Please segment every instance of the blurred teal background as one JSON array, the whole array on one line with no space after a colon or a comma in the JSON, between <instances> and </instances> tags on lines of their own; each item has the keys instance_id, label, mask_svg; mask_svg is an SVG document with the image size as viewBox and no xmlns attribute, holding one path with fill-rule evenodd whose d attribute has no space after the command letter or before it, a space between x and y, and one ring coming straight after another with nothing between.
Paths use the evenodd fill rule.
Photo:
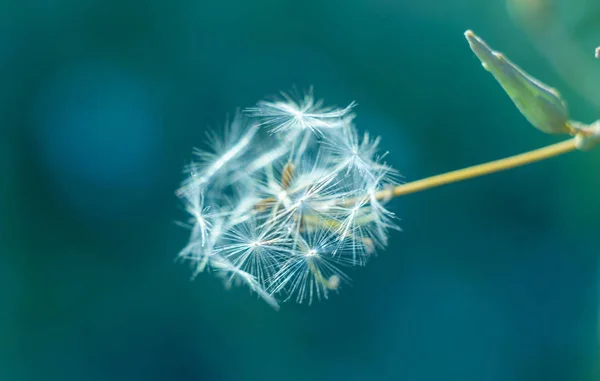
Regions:
<instances>
[{"instance_id":1,"label":"blurred teal background","mask_svg":"<svg viewBox=\"0 0 600 381\"><path fill-rule=\"evenodd\" d=\"M279 91L314 86L316 96L338 106L357 100L358 128L383 136L383 149L391 151L388 160L408 181L525 151L559 141L532 129L470 50L462 34L469 27L533 75L558 88L568 101L574 118L588 123L600 117L600 62L593 60L593 49L600 44L600 4L594 0L417 0L310 0L300 1L266 0L174 1L4 0L0 9L0 380L109 380L113 381L196 380L319 381L323 380L570 381L600 379L598 233L600 229L600 152L575 153L530 166L397 199L390 207L401 219L402 232L392 232L389 247L366 267L350 273L354 283L326 301L310 307L288 303L278 313L244 289L225 290L217 278L204 273L191 283L189 266L174 263L174 256L187 241L187 232L173 222L187 218L174 194L194 146L202 146L208 126L219 128L227 114Z\"/></svg>"}]
</instances>

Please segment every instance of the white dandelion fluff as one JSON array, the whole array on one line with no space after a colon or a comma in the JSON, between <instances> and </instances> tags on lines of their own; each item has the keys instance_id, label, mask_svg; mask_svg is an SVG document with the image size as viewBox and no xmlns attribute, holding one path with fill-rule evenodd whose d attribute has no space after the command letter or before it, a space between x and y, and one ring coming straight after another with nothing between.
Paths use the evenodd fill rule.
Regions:
<instances>
[{"instance_id":1,"label":"white dandelion fluff","mask_svg":"<svg viewBox=\"0 0 600 381\"><path fill-rule=\"evenodd\" d=\"M262 125L268 126L271 133L279 133L288 131L303 130L309 130L316 133L322 133L324 130L337 128L345 126L354 116L349 112L356 104L352 103L343 109L339 109L330 107L323 107L323 101L315 101L311 91L304 95L303 99L296 100L286 93L282 93L282 98L273 102L265 101L260 101L256 107L246 109L250 114L261 119Z\"/></svg>"},{"instance_id":2,"label":"white dandelion fluff","mask_svg":"<svg viewBox=\"0 0 600 381\"><path fill-rule=\"evenodd\" d=\"M190 177L185 181L183 186L179 189L178 194L185 196L186 192L196 193L200 190L204 190L211 182L220 181L227 181L228 176L217 176L217 174L236 171L242 168L242 163L239 159L249 147L252 140L259 128L258 125L250 125L244 130L246 121L242 115L238 113L230 124L226 124L224 131L224 135L222 139L215 133L209 134L207 138L211 146L211 151L205 151L195 148L194 153L200 160L188 166L186 170L190 173Z\"/></svg>"},{"instance_id":3,"label":"white dandelion fluff","mask_svg":"<svg viewBox=\"0 0 600 381\"><path fill-rule=\"evenodd\" d=\"M290 252L273 278L271 292L275 294L282 293L286 294L285 301L294 298L299 304L305 301L311 304L314 299L320 300L328 297L329 292L337 290L341 282L347 283L350 279L341 271L340 266L353 264L341 261L333 254L337 246L337 240L334 232L322 229L317 229L298 237L294 249Z\"/></svg>"},{"instance_id":4,"label":"white dandelion fluff","mask_svg":"<svg viewBox=\"0 0 600 381\"><path fill-rule=\"evenodd\" d=\"M278 307L277 301L293 300L310 303L324 298L349 282L344 269L366 265L376 249L386 246L388 229L394 227L393 214L385 208L386 197L381 197L381 190L394 180L395 172L381 160L385 155L378 152L379 138L372 138L367 132L360 136L353 122L353 103L344 108L326 107L309 92L298 100L284 94L281 99L269 102L264 101L246 111L247 117L238 113L231 123L227 124L222 138L211 134L209 151L194 150L198 161L187 167L189 175L177 193L184 201L190 217L190 240L178 256L193 263L195 274L208 270L218 273L228 286L243 283L273 307Z\"/></svg>"},{"instance_id":5,"label":"white dandelion fluff","mask_svg":"<svg viewBox=\"0 0 600 381\"><path fill-rule=\"evenodd\" d=\"M376 178L380 172L388 172L391 174L393 170L380 161L385 157L387 153L380 155L378 151L378 146L380 142L380 137L371 138L368 132L365 132L361 139L355 127L351 125L348 125L340 131L340 136L336 139L327 140L322 143L327 153L327 158L335 165L339 166L348 173L353 171L370 179Z\"/></svg>"}]
</instances>

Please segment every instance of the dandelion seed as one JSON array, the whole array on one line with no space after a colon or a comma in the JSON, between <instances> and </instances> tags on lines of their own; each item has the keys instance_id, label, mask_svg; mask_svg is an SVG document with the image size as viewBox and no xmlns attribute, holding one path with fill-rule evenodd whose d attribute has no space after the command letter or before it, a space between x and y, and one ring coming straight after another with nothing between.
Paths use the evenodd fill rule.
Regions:
<instances>
[{"instance_id":1,"label":"dandelion seed","mask_svg":"<svg viewBox=\"0 0 600 381\"><path fill-rule=\"evenodd\" d=\"M251 218L250 220L232 227L224 236L228 243L219 248L219 254L231 261L238 268L254 275L257 281L262 284L267 284L273 275L278 270L280 257L284 256L290 245L290 240L280 226L264 224L261 226L257 226L257 221Z\"/></svg>"},{"instance_id":2,"label":"dandelion seed","mask_svg":"<svg viewBox=\"0 0 600 381\"><path fill-rule=\"evenodd\" d=\"M204 151L197 149L194 152L196 156L200 157L200 162L191 165L188 170L193 174L178 191L180 195L185 194L189 189L200 188L204 188L213 178L218 172L226 169L228 173L239 169L237 165L227 169L233 160L238 158L249 146L259 127L256 125L252 125L244 132L241 131L245 121L239 113L230 125L224 129L228 132L225 139L221 140L215 135L209 135L209 140L213 148L214 152ZM228 177L224 176L222 179Z\"/></svg>"},{"instance_id":3,"label":"dandelion seed","mask_svg":"<svg viewBox=\"0 0 600 381\"><path fill-rule=\"evenodd\" d=\"M192 237L200 241L201 246L204 246L206 241L206 237L211 227L210 216L209 212L210 206L204 207L204 196L196 190L187 195L188 204L186 208L189 214L191 214L194 227L192 233Z\"/></svg>"},{"instance_id":4,"label":"dandelion seed","mask_svg":"<svg viewBox=\"0 0 600 381\"><path fill-rule=\"evenodd\" d=\"M378 146L380 142L380 138L371 139L369 133L365 132L361 141L356 130L353 126L347 126L343 131L340 138L333 140L324 140L323 145L328 154L329 159L331 163L345 170L347 175L354 170L362 175L372 179L378 176L382 172L391 172L391 169L379 161L385 156L385 154L378 158Z\"/></svg>"},{"instance_id":5,"label":"dandelion seed","mask_svg":"<svg viewBox=\"0 0 600 381\"><path fill-rule=\"evenodd\" d=\"M349 123L353 116L349 113L356 104L352 103L345 108L339 109L328 107L323 107L322 101L316 101L311 93L307 93L302 100L295 100L287 94L282 93L282 99L273 102L263 101L259 102L257 106L246 110L253 116L261 118L262 124L270 128L270 132L275 134L288 131L303 130L309 130L319 134L322 130L336 128L344 126Z\"/></svg>"},{"instance_id":6,"label":"dandelion seed","mask_svg":"<svg viewBox=\"0 0 600 381\"><path fill-rule=\"evenodd\" d=\"M284 292L288 295L286 299L294 298L299 303L306 301L310 305L314 299L319 300L328 297L330 291L336 291L342 280L349 282L347 276L339 269L340 263L332 254L336 244L336 238L330 231L317 230L299 238L296 249L283 264L273 280L271 292L276 293Z\"/></svg>"},{"instance_id":7,"label":"dandelion seed","mask_svg":"<svg viewBox=\"0 0 600 381\"><path fill-rule=\"evenodd\" d=\"M278 147L264 153L252 161L248 166L245 173L252 174L258 170L263 169L274 162L280 159L289 152L289 147L283 145Z\"/></svg>"},{"instance_id":8,"label":"dandelion seed","mask_svg":"<svg viewBox=\"0 0 600 381\"><path fill-rule=\"evenodd\" d=\"M226 279L226 286L230 288L232 284L238 283L245 284L261 298L277 311L279 309L279 305L274 297L265 290L253 275L240 269L227 260L219 256L212 261L212 267Z\"/></svg>"}]
</instances>

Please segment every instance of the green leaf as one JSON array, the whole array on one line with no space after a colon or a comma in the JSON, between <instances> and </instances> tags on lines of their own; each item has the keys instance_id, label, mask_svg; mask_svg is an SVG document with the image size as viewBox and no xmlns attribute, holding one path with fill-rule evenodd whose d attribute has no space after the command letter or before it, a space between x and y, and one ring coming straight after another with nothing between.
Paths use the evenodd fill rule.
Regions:
<instances>
[{"instance_id":1,"label":"green leaf","mask_svg":"<svg viewBox=\"0 0 600 381\"><path fill-rule=\"evenodd\" d=\"M493 50L479 37L468 29L465 34L472 50L480 60L484 68L490 72L500 84L520 111L534 127L546 133L555 134L572 132L569 122L567 106L557 91L529 75L500 53Z\"/></svg>"}]
</instances>

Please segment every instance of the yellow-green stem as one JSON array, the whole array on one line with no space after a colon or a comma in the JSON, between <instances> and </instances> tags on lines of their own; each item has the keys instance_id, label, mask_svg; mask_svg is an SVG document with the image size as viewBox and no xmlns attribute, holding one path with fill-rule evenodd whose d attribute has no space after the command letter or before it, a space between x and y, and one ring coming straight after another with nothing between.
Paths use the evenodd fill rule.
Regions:
<instances>
[{"instance_id":1,"label":"yellow-green stem","mask_svg":"<svg viewBox=\"0 0 600 381\"><path fill-rule=\"evenodd\" d=\"M521 166L564 154L572 151L576 149L576 143L574 138L521 154L486 163L465 168L407 183L395 186L395 187L376 192L376 198L380 200L401 196L469 179Z\"/></svg>"}]
</instances>

